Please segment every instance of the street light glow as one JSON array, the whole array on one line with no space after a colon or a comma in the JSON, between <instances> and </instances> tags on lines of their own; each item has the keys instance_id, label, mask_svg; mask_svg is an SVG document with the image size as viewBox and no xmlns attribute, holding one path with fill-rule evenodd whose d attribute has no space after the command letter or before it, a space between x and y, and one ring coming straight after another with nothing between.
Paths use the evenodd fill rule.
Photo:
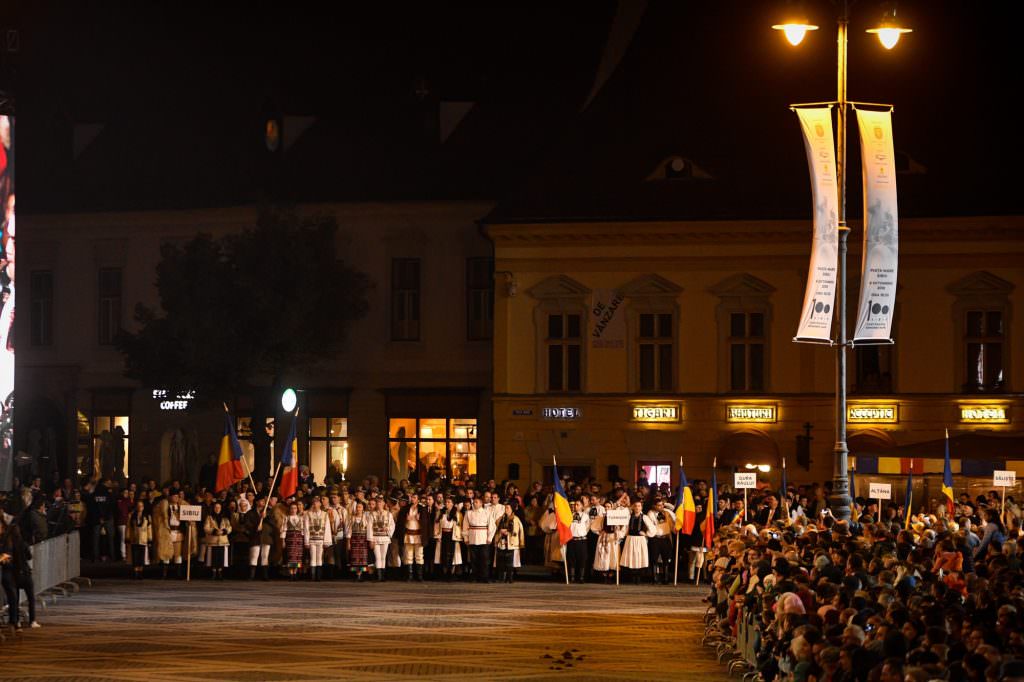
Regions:
<instances>
[{"instance_id":1,"label":"street light glow","mask_svg":"<svg viewBox=\"0 0 1024 682\"><path fill-rule=\"evenodd\" d=\"M810 24L805 21L794 21L773 25L772 28L783 32L787 40L791 45L796 46L800 44L808 31L817 30L818 26Z\"/></svg>"},{"instance_id":2,"label":"street light glow","mask_svg":"<svg viewBox=\"0 0 1024 682\"><path fill-rule=\"evenodd\" d=\"M889 50L893 49L898 42L902 33L910 33L912 30L901 25L896 16L895 4L891 9L885 13L882 19L877 27L867 29L866 33L873 33L877 35L882 45Z\"/></svg>"}]
</instances>

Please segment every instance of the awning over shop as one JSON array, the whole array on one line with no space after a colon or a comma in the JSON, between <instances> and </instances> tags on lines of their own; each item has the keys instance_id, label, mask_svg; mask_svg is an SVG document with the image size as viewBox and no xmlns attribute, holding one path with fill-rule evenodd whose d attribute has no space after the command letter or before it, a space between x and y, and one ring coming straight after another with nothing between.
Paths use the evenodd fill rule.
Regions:
<instances>
[{"instance_id":1,"label":"awning over shop","mask_svg":"<svg viewBox=\"0 0 1024 682\"><path fill-rule=\"evenodd\" d=\"M994 470L1013 470L1024 476L1024 435L1017 433L996 434L991 433L968 432L951 435L949 441L952 473L970 476L990 476ZM851 454L856 455L856 469L858 473L871 474L907 474L913 466L913 473L943 473L946 440L942 438L921 442L885 447L880 443L866 440L851 448Z\"/></svg>"}]
</instances>

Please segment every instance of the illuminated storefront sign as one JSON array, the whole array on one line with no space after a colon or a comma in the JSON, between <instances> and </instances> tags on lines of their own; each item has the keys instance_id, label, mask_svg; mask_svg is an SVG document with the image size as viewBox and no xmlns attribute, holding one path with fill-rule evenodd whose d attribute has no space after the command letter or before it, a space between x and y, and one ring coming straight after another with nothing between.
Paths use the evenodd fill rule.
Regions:
<instances>
[{"instance_id":1,"label":"illuminated storefront sign","mask_svg":"<svg viewBox=\"0 0 1024 682\"><path fill-rule=\"evenodd\" d=\"M849 405L847 411L847 421L851 423L898 423L898 408L896 404L875 404L873 405Z\"/></svg>"},{"instance_id":2,"label":"illuminated storefront sign","mask_svg":"<svg viewBox=\"0 0 1024 682\"><path fill-rule=\"evenodd\" d=\"M960 421L963 423L1009 423L1008 411L1005 406L997 405L982 405L960 405Z\"/></svg>"},{"instance_id":3,"label":"illuminated storefront sign","mask_svg":"<svg viewBox=\"0 0 1024 682\"><path fill-rule=\"evenodd\" d=\"M777 421L777 407L774 405L728 405L726 414L727 422L734 423L771 423Z\"/></svg>"},{"instance_id":4,"label":"illuminated storefront sign","mask_svg":"<svg viewBox=\"0 0 1024 682\"><path fill-rule=\"evenodd\" d=\"M154 389L152 392L152 399L159 401L158 406L161 411L175 411L186 410L189 406L190 402L195 398L195 391L186 391L177 393L172 396L167 389Z\"/></svg>"},{"instance_id":5,"label":"illuminated storefront sign","mask_svg":"<svg viewBox=\"0 0 1024 682\"><path fill-rule=\"evenodd\" d=\"M653 423L680 422L681 418L681 407L677 404L669 404L665 405L634 405L632 408L632 421L636 422Z\"/></svg>"},{"instance_id":6,"label":"illuminated storefront sign","mask_svg":"<svg viewBox=\"0 0 1024 682\"><path fill-rule=\"evenodd\" d=\"M546 407L542 409L542 418L548 420L575 420L581 418L581 409L573 407Z\"/></svg>"}]
</instances>

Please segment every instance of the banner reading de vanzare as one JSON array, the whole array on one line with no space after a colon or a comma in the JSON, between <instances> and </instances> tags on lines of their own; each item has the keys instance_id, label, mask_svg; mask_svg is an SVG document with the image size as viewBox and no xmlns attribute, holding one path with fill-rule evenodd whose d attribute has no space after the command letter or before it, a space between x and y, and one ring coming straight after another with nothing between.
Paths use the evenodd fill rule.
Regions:
<instances>
[{"instance_id":1,"label":"banner reading de vanzare","mask_svg":"<svg viewBox=\"0 0 1024 682\"><path fill-rule=\"evenodd\" d=\"M796 109L803 134L810 175L814 208L812 250L803 306L795 340L799 342L830 342L837 277L838 201L835 148L830 107Z\"/></svg>"},{"instance_id":2,"label":"banner reading de vanzare","mask_svg":"<svg viewBox=\"0 0 1024 682\"><path fill-rule=\"evenodd\" d=\"M857 109L856 113L859 126L862 155L864 195L864 236L860 293L854 336L854 344L891 343L891 329L896 293L898 257L898 221L894 150L891 111L870 111Z\"/></svg>"}]
</instances>

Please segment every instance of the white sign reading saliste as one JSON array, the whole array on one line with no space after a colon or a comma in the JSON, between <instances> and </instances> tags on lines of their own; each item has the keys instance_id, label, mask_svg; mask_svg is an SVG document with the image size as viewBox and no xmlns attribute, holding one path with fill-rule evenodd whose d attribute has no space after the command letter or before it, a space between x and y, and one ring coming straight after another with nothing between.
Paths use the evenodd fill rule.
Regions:
<instances>
[{"instance_id":1,"label":"white sign reading saliste","mask_svg":"<svg viewBox=\"0 0 1024 682\"><path fill-rule=\"evenodd\" d=\"M202 507L199 505L180 505L179 517L180 521L193 521L197 522L201 520L202 516Z\"/></svg>"},{"instance_id":2,"label":"white sign reading saliste","mask_svg":"<svg viewBox=\"0 0 1024 682\"><path fill-rule=\"evenodd\" d=\"M1014 471L995 470L993 473L993 486L1000 487L1014 487L1016 484L1016 472Z\"/></svg>"},{"instance_id":3,"label":"white sign reading saliste","mask_svg":"<svg viewBox=\"0 0 1024 682\"><path fill-rule=\"evenodd\" d=\"M630 510L625 508L620 509L611 509L606 512L606 523L610 526L620 526L627 525L630 517Z\"/></svg>"},{"instance_id":4,"label":"white sign reading saliste","mask_svg":"<svg viewBox=\"0 0 1024 682\"><path fill-rule=\"evenodd\" d=\"M870 483L869 490L869 497L872 499L883 499L887 500L891 499L892 489L891 484L885 483Z\"/></svg>"},{"instance_id":5,"label":"white sign reading saliste","mask_svg":"<svg viewBox=\"0 0 1024 682\"><path fill-rule=\"evenodd\" d=\"M752 489L757 487L757 477L756 473L734 473L734 487L737 489Z\"/></svg>"}]
</instances>

